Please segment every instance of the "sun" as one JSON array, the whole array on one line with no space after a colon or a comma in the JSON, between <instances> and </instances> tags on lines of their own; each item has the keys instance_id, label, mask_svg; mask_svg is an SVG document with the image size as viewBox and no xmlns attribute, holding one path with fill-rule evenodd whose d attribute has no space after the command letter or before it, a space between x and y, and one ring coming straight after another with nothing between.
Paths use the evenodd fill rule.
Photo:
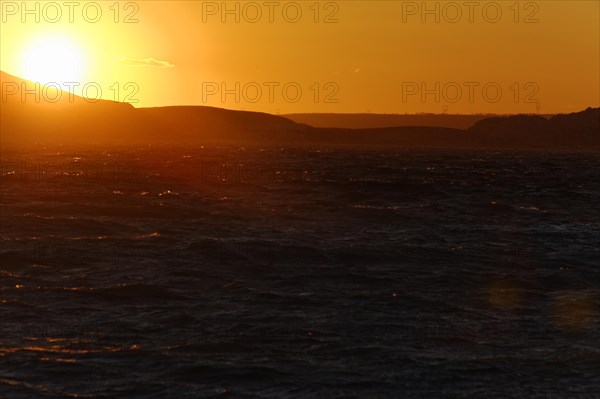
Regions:
<instances>
[{"instance_id":1,"label":"sun","mask_svg":"<svg viewBox=\"0 0 600 399\"><path fill-rule=\"evenodd\" d=\"M81 80L83 77L85 66L85 58L83 52L74 41L67 37L59 36L50 36L35 40L28 46L23 54L22 63L22 74L24 78L46 85L52 83L64 87L71 83L75 83L82 84Z\"/></svg>"}]
</instances>

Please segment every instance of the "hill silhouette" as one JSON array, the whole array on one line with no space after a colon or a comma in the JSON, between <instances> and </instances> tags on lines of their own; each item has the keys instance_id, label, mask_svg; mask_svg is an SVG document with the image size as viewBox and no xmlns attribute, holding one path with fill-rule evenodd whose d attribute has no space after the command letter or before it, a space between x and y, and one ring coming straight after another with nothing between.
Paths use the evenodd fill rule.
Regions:
<instances>
[{"instance_id":1,"label":"hill silhouette","mask_svg":"<svg viewBox=\"0 0 600 399\"><path fill-rule=\"evenodd\" d=\"M180 106L153 108L135 108L129 104L105 100L93 101L65 92L58 96L54 88L49 95L40 94L37 98L34 94L21 95L24 91L20 89L35 90L35 83L0 72L1 125L2 141L18 143L27 142L69 142L73 143L88 142L96 143L111 142L146 141L150 142L180 140L265 140L274 135L283 137L288 132L298 132L309 128L284 118L264 113L237 111L201 106ZM12 94L16 87L20 91L16 94ZM57 96L61 101L53 101Z\"/></svg>"},{"instance_id":2,"label":"hill silhouette","mask_svg":"<svg viewBox=\"0 0 600 399\"><path fill-rule=\"evenodd\" d=\"M360 129L414 126L441 127L459 129L466 129L472 126L477 122L483 119L499 115L481 114L466 115L454 114L380 114L364 113L346 114L324 113L300 113L296 114L288 114L283 116L295 122L309 125L314 127L331 128L341 128Z\"/></svg>"},{"instance_id":3,"label":"hill silhouette","mask_svg":"<svg viewBox=\"0 0 600 399\"><path fill-rule=\"evenodd\" d=\"M600 146L600 108L589 108L581 112L569 114L556 115L548 119L533 115L519 115L504 117L493 117L479 121L468 130L479 139L489 144L497 145L537 146L550 147L558 145L571 146Z\"/></svg>"},{"instance_id":4,"label":"hill silhouette","mask_svg":"<svg viewBox=\"0 0 600 399\"><path fill-rule=\"evenodd\" d=\"M582 112L548 118L532 115L499 116L476 119L471 127L465 128L468 118L453 120L460 127L416 126L400 126L351 129L343 126L327 128L314 127L280 116L257 112L239 111L203 106L178 106L151 108L135 108L129 104L103 100L93 102L88 99L52 89L45 89L45 95L15 93L15 88L31 90L36 87L34 83L0 71L0 141L5 144L60 143L142 143L181 142L276 145L314 145L455 147L596 148L600 147L600 109L589 108ZM360 114L349 119L362 120Z\"/></svg>"},{"instance_id":5,"label":"hill silhouette","mask_svg":"<svg viewBox=\"0 0 600 399\"><path fill-rule=\"evenodd\" d=\"M91 141L96 137L108 137L114 132L120 133L136 127L134 107L129 104L103 100L92 102L83 98L64 91L51 88L47 90L41 85L0 72L0 115L1 141L6 142L18 142L47 141L54 142L77 141Z\"/></svg>"}]
</instances>

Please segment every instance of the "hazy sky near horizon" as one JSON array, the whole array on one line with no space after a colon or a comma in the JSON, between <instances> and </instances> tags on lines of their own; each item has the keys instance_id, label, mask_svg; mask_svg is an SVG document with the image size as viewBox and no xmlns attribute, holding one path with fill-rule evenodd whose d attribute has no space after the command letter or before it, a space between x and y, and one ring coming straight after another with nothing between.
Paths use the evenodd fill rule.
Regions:
<instances>
[{"instance_id":1,"label":"hazy sky near horizon","mask_svg":"<svg viewBox=\"0 0 600 399\"><path fill-rule=\"evenodd\" d=\"M437 113L464 113L571 112L600 104L600 1L418 1L258 1L254 2L218 1L70 1L0 1L0 70L32 80L49 79L77 82L76 95L89 86L88 96L131 102L136 106L203 105L278 113L310 112Z\"/></svg>"}]
</instances>

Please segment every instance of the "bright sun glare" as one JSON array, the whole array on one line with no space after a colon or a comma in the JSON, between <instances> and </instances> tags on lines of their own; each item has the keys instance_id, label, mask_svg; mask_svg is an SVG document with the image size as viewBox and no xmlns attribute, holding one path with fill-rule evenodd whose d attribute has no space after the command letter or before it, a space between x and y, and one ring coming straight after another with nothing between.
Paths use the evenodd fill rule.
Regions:
<instances>
[{"instance_id":1,"label":"bright sun glare","mask_svg":"<svg viewBox=\"0 0 600 399\"><path fill-rule=\"evenodd\" d=\"M34 42L25 50L22 63L23 77L30 80L44 84L55 83L61 86L68 82L81 82L82 77L84 70L84 60L83 53L73 41L64 37L45 37Z\"/></svg>"}]
</instances>

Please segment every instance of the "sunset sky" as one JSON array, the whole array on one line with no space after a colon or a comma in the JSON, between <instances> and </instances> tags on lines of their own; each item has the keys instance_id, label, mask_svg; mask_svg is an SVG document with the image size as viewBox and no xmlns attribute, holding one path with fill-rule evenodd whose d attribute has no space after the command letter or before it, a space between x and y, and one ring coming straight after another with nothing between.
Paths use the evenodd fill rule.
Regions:
<instances>
[{"instance_id":1,"label":"sunset sky","mask_svg":"<svg viewBox=\"0 0 600 399\"><path fill-rule=\"evenodd\" d=\"M94 90L101 89L102 98L133 102L135 106L203 105L278 113L309 112L345 112L402 113L430 112L466 113L569 112L600 105L600 1L478 2L428 2L404 2L400 1L278 2L127 1L73 2L42 2L0 1L2 23L0 35L0 69L8 73L33 80L53 79L80 82L74 93L81 94L81 86L94 82Z\"/></svg>"}]
</instances>

